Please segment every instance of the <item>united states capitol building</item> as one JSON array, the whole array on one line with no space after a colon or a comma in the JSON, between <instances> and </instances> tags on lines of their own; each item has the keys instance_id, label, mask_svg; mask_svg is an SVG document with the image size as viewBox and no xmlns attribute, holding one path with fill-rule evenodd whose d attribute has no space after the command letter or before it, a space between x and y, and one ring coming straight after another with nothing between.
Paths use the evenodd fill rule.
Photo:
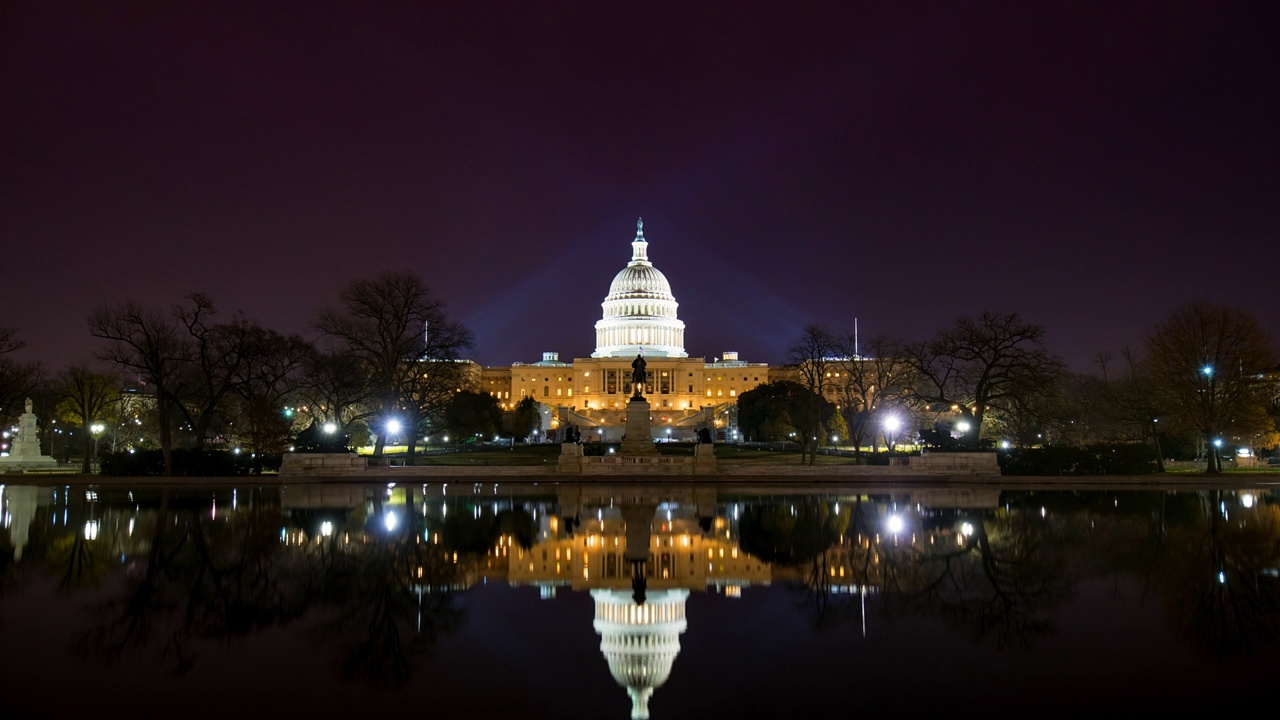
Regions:
<instances>
[{"instance_id":1,"label":"united states capitol building","mask_svg":"<svg viewBox=\"0 0 1280 720\"><path fill-rule=\"evenodd\" d=\"M617 441L624 430L626 404L632 393L632 362L641 355L646 363L647 380L641 394L650 402L654 439L691 440L700 427L714 428L724 440L736 425L736 397L771 379L768 364L740 361L736 352L727 351L717 358L689 357L685 349L684 324L678 317L678 303L666 277L649 258L642 219L637 222L629 263L617 272L602 303L602 318L595 323L596 347L590 357L562 360L557 352L544 352L541 361L481 368L481 388L497 399L504 409L512 409L522 398L531 397L543 406L545 430L553 439L571 425L587 440ZM772 368L776 380L783 368Z\"/></svg>"}]
</instances>

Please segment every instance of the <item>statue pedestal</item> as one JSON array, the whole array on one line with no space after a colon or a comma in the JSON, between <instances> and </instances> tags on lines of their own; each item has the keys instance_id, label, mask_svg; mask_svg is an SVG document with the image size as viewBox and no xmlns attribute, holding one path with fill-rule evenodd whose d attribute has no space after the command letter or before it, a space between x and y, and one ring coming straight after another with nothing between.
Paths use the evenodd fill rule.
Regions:
<instances>
[{"instance_id":1,"label":"statue pedestal","mask_svg":"<svg viewBox=\"0 0 1280 720\"><path fill-rule=\"evenodd\" d=\"M38 433L37 417L31 410L30 400L27 402L26 412L19 417L19 430L13 442L8 456L0 457L0 472L23 472L29 470L41 470L56 469L58 465L54 457L41 455Z\"/></svg>"},{"instance_id":2,"label":"statue pedestal","mask_svg":"<svg viewBox=\"0 0 1280 720\"><path fill-rule=\"evenodd\" d=\"M561 453L557 462L557 470L562 473L580 474L582 470L583 447L576 443L561 443Z\"/></svg>"},{"instance_id":3,"label":"statue pedestal","mask_svg":"<svg viewBox=\"0 0 1280 720\"><path fill-rule=\"evenodd\" d=\"M634 397L627 403L625 435L620 446L620 454L624 456L656 456L658 451L652 436L650 416L650 406L646 399Z\"/></svg>"}]
</instances>

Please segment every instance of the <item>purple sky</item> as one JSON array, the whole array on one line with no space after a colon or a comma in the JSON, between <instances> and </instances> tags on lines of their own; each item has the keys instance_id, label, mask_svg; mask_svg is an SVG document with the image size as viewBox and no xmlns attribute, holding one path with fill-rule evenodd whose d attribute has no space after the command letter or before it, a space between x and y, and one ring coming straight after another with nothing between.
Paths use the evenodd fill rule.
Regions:
<instances>
[{"instance_id":1,"label":"purple sky","mask_svg":"<svg viewBox=\"0 0 1280 720\"><path fill-rule=\"evenodd\" d=\"M1197 296L1243 308L1280 338L1276 285L1280 228L1280 9L1268 2L693 3L491 2L63 2L12 0L0 12L0 268L0 326L15 326L31 346L21 354L55 368L93 356L85 318L96 305L128 298L163 307L196 290L279 331L298 331L351 280L389 270L416 271L476 335L475 359L487 365L589 355L608 282L628 261L635 220L643 215L650 257L674 287L690 355L710 358L735 349L744 360L777 363L806 323L919 340L965 313L1016 312L1046 328L1048 346L1082 371L1097 352L1134 345L1177 304Z\"/></svg>"}]
</instances>

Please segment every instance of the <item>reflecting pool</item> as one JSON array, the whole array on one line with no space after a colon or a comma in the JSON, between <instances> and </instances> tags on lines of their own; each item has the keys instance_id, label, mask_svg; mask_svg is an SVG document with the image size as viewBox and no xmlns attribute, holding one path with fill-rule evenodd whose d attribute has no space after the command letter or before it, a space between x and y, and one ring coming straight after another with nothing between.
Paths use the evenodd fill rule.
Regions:
<instances>
[{"instance_id":1,"label":"reflecting pool","mask_svg":"<svg viewBox=\"0 0 1280 720\"><path fill-rule=\"evenodd\" d=\"M643 718L806 717L875 713L893 717L1047 717L1202 710L1260 713L1280 670L1280 500L1271 488L1008 489L997 486L736 486L682 482L513 484L468 482L142 485L0 485L0 717L261 717L267 708L289 717Z\"/></svg>"}]
</instances>

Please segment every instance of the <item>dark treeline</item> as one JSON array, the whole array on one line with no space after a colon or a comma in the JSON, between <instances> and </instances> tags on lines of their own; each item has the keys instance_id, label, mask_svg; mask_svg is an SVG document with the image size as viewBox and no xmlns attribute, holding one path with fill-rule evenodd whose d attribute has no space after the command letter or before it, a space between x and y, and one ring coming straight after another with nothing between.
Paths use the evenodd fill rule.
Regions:
<instances>
[{"instance_id":1,"label":"dark treeline","mask_svg":"<svg viewBox=\"0 0 1280 720\"><path fill-rule=\"evenodd\" d=\"M855 335L812 324L789 346L788 378L746 392L739 398L739 425L748 439L797 441L811 463L821 445L879 446L953 450L1005 449L1005 472L1021 474L1127 474L1165 470L1165 459L1202 459L1208 472L1221 471L1223 457L1266 457L1280 445L1277 421L1280 416L1280 375L1273 343L1246 312L1198 300L1181 306L1154 327L1141 344L1118 355L1099 354L1092 373L1073 373L1044 346L1044 329L1016 315L987 312L978 317L961 317L928 340L913 342L882 336L859 342Z\"/></svg>"},{"instance_id":2,"label":"dark treeline","mask_svg":"<svg viewBox=\"0 0 1280 720\"><path fill-rule=\"evenodd\" d=\"M94 361L74 364L57 371L14 360L12 352L25 346L15 329L0 330L0 417L11 427L30 397L41 423L42 452L56 456L78 454L87 473L95 456L102 460L105 471L193 475L261 471L299 439L325 449L341 449L374 436L379 455L388 439L406 443L412 455L417 437L460 416L487 432L496 430L473 417L493 418L496 407L473 411L445 413L467 380L468 364L462 361L473 344L470 331L448 317L444 305L417 276L405 273L386 273L370 280L356 280L342 290L335 304L316 313L310 339L265 328L241 312L223 315L211 297L196 292L167 307L144 306L128 300L97 307L87 319L88 332L100 341Z\"/></svg>"}]
</instances>

